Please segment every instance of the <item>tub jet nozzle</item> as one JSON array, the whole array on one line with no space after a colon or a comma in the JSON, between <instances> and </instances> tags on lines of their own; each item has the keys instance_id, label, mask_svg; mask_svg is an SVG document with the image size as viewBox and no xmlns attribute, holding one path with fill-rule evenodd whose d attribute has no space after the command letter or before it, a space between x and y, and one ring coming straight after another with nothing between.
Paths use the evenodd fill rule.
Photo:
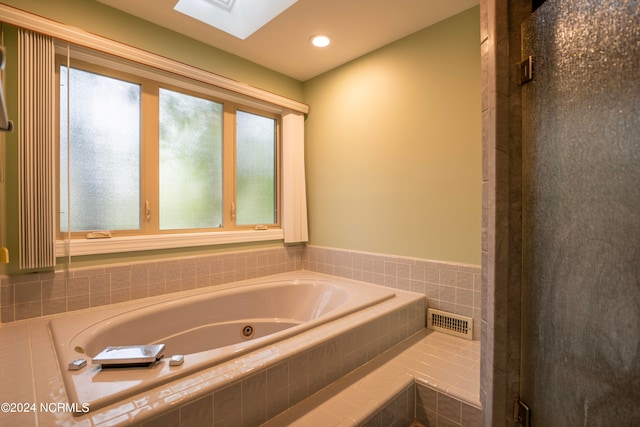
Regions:
<instances>
[{"instance_id":1,"label":"tub jet nozzle","mask_svg":"<svg viewBox=\"0 0 640 427\"><path fill-rule=\"evenodd\" d=\"M241 334L243 338L250 338L253 334L254 333L254 329L251 325L247 325L242 328Z\"/></svg>"}]
</instances>

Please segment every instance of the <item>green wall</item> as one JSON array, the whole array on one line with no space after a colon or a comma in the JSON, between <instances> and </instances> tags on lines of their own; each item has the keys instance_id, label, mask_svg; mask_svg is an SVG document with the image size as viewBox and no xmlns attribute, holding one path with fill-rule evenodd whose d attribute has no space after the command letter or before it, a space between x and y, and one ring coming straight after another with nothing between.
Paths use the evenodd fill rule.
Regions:
<instances>
[{"instance_id":1,"label":"green wall","mask_svg":"<svg viewBox=\"0 0 640 427\"><path fill-rule=\"evenodd\" d=\"M310 244L330 247L465 263L481 264L481 101L479 8L475 7L306 82L304 86L305 102L312 107L306 123L306 152L310 234Z\"/></svg>"},{"instance_id":2,"label":"green wall","mask_svg":"<svg viewBox=\"0 0 640 427\"><path fill-rule=\"evenodd\" d=\"M479 8L469 10L304 83L95 2L86 0L5 0L3 3L165 56L309 104L311 111L306 124L310 244L380 253L480 264L481 232L481 154ZM17 136L15 132L6 136L6 201L1 220L5 222L7 244L11 251L11 265L0 265L0 274L17 273ZM203 253L207 251L270 246L274 242L251 245L235 245L224 248L201 248L100 256L74 260L75 266ZM14 67L16 36L11 34L11 27L5 25L3 29L9 58L5 77L11 117L16 122L15 89L18 75Z\"/></svg>"}]
</instances>

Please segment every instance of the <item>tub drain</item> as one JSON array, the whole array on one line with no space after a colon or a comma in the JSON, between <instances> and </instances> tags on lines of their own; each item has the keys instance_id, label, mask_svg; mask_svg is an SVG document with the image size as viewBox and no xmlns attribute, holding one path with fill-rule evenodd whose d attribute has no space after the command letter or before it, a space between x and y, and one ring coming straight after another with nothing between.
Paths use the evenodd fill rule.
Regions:
<instances>
[{"instance_id":1,"label":"tub drain","mask_svg":"<svg viewBox=\"0 0 640 427\"><path fill-rule=\"evenodd\" d=\"M251 325L247 325L243 327L241 333L242 337L246 339L251 338L254 333L254 329Z\"/></svg>"}]
</instances>

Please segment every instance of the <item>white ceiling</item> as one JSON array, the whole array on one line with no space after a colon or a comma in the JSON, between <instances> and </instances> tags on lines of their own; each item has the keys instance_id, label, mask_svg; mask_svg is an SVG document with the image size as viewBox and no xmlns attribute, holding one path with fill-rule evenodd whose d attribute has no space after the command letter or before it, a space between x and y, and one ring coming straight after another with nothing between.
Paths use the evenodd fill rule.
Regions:
<instances>
[{"instance_id":1,"label":"white ceiling","mask_svg":"<svg viewBox=\"0 0 640 427\"><path fill-rule=\"evenodd\" d=\"M203 42L299 80L305 81L327 71L478 4L480 0L300 0L243 41L235 37L173 10L178 0L97 0L105 4ZM333 39L332 45L323 49L313 47L309 42L311 36L319 33L329 34ZM235 0L240 1L269 1L265 0Z\"/></svg>"}]
</instances>

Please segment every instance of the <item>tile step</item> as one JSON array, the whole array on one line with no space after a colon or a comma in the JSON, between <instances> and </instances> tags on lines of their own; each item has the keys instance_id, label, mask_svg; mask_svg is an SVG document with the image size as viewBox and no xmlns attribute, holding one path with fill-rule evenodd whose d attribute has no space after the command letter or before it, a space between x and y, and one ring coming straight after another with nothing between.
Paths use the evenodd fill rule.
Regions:
<instances>
[{"instance_id":1,"label":"tile step","mask_svg":"<svg viewBox=\"0 0 640 427\"><path fill-rule=\"evenodd\" d=\"M435 357L446 351L472 361L479 358L478 344L437 332L424 330L413 335L372 360L263 424L267 427L292 426L296 427L361 426L402 426L419 425L443 415L452 426L481 426L481 412L479 408L479 386L473 384L476 373L474 368L469 368L471 372L450 377L440 383L441 369L455 370L450 366L434 366L424 361L433 362ZM427 401L432 394L438 402L446 402L442 407L446 412L438 411L437 402L432 405ZM444 355L444 360L457 358Z\"/></svg>"}]
</instances>

